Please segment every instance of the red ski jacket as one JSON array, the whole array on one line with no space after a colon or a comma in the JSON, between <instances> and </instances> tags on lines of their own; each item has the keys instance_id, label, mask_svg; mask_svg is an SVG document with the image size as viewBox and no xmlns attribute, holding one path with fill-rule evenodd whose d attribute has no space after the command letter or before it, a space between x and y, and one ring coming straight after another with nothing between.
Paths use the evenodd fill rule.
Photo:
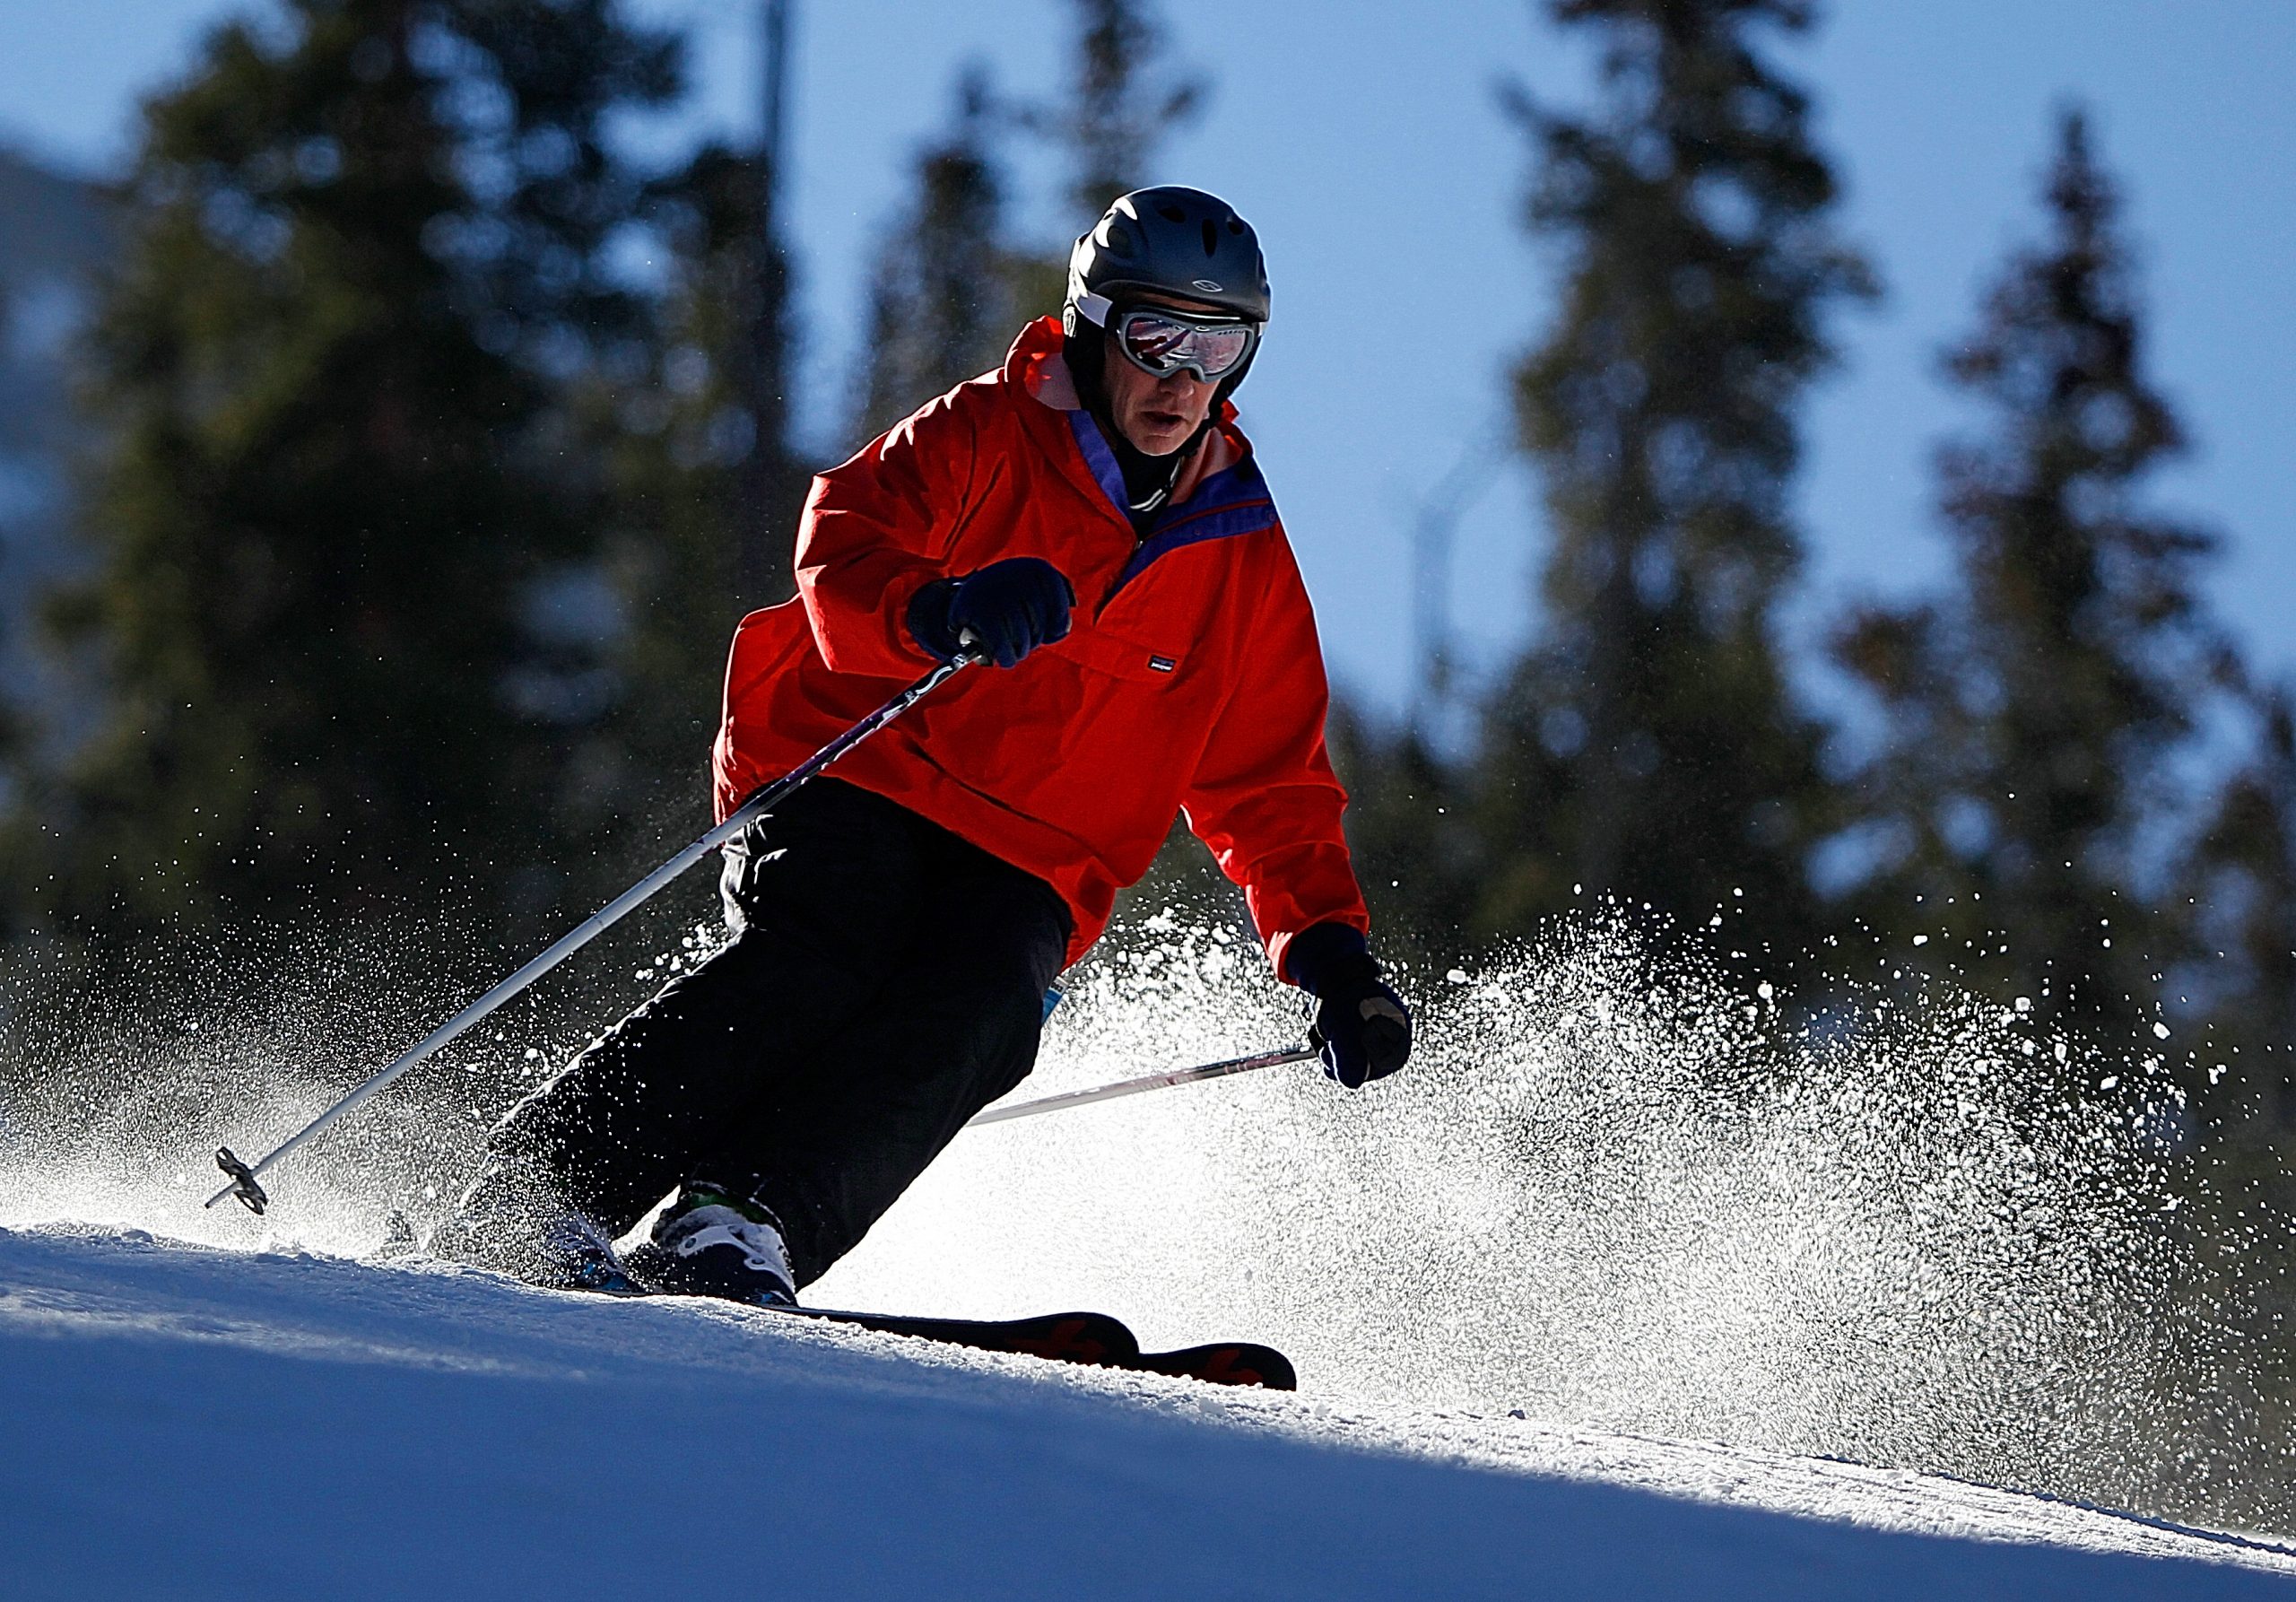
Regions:
<instances>
[{"instance_id":1,"label":"red ski jacket","mask_svg":"<svg viewBox=\"0 0 2296 1602\"><path fill-rule=\"evenodd\" d=\"M1369 927L1340 824L1345 799L1326 754L1326 683L1309 602L1267 489L1227 406L1144 541L1127 519L1117 460L1065 371L1058 322L1048 317L1024 329L1002 370L957 386L813 482L797 541L797 598L744 617L733 643L713 769L719 818L934 665L905 629L906 607L922 585L1017 555L1044 558L1068 578L1077 599L1071 634L1011 669L970 668L837 763L834 776L892 800L1053 885L1073 911L1072 963L1102 932L1119 889L1140 879L1180 814L1242 889L1279 974L1289 938L1325 920Z\"/></svg>"}]
</instances>

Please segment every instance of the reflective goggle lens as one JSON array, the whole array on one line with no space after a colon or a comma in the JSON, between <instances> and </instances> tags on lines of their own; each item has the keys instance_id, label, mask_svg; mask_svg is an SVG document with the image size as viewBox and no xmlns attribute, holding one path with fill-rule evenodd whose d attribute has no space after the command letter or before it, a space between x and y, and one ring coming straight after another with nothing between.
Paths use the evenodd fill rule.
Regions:
<instances>
[{"instance_id":1,"label":"reflective goggle lens","mask_svg":"<svg viewBox=\"0 0 2296 1602\"><path fill-rule=\"evenodd\" d=\"M1242 323L1198 324L1165 312L1138 308L1118 316L1116 330L1120 346L1128 360L1144 371L1161 377L1189 369L1205 381L1216 380L1233 370L1251 350L1257 331L1252 325Z\"/></svg>"}]
</instances>

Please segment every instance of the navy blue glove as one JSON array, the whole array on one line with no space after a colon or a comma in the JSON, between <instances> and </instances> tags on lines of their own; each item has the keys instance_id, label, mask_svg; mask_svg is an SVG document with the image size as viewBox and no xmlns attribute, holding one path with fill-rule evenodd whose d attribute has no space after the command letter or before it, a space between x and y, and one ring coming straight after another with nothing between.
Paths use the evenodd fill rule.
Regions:
<instances>
[{"instance_id":1,"label":"navy blue glove","mask_svg":"<svg viewBox=\"0 0 2296 1602\"><path fill-rule=\"evenodd\" d=\"M1297 935L1287 948L1284 965L1289 977L1318 1001L1310 1039L1318 1048L1326 1075L1352 1090L1405 1067L1411 1051L1412 1026L1409 1012L1395 991L1381 980L1378 965L1370 955L1364 936L1351 926L1324 922Z\"/></svg>"},{"instance_id":2,"label":"navy blue glove","mask_svg":"<svg viewBox=\"0 0 2296 1602\"><path fill-rule=\"evenodd\" d=\"M1011 668L1039 647L1062 640L1070 632L1074 592L1065 577L1048 562L1031 556L996 562L961 579L939 580L923 587L912 600L905 616L910 634L926 652L944 661L955 657L969 632L976 649L1001 667Z\"/></svg>"}]
</instances>

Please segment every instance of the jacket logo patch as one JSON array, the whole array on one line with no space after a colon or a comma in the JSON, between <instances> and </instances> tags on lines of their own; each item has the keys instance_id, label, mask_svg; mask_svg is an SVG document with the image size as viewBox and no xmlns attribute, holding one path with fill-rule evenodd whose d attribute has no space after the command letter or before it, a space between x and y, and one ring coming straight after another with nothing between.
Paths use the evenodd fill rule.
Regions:
<instances>
[{"instance_id":1,"label":"jacket logo patch","mask_svg":"<svg viewBox=\"0 0 2296 1602\"><path fill-rule=\"evenodd\" d=\"M1175 670L1177 663L1175 658L1161 655L1151 655L1148 664L1152 670L1161 673L1170 673Z\"/></svg>"}]
</instances>

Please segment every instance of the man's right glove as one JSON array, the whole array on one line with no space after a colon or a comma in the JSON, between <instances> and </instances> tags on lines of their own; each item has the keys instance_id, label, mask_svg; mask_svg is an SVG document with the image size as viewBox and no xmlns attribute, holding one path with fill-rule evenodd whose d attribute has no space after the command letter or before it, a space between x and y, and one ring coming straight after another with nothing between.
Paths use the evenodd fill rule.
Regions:
<instances>
[{"instance_id":1,"label":"man's right glove","mask_svg":"<svg viewBox=\"0 0 2296 1602\"><path fill-rule=\"evenodd\" d=\"M969 632L976 647L1000 667L1011 668L1038 647L1062 640L1070 632L1074 590L1055 566L1037 557L1017 557L994 562L960 579L937 580L920 588L907 608L906 621L910 634L926 652L944 661L956 656Z\"/></svg>"},{"instance_id":2,"label":"man's right glove","mask_svg":"<svg viewBox=\"0 0 2296 1602\"><path fill-rule=\"evenodd\" d=\"M1412 1025L1409 1012L1395 991L1383 982L1362 933L1347 925L1323 922L1296 936L1287 948L1284 963L1288 976L1318 1000L1312 1036L1328 1075L1352 1090L1402 1068L1411 1054Z\"/></svg>"}]
</instances>

